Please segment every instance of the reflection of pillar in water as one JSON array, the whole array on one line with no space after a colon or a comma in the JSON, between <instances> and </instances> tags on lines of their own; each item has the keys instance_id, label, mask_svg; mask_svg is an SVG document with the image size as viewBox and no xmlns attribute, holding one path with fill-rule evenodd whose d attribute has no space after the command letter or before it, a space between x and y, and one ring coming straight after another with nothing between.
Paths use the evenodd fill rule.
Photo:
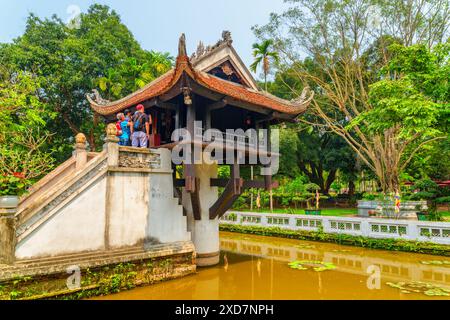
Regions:
<instances>
[{"instance_id":1,"label":"reflection of pillar in water","mask_svg":"<svg viewBox=\"0 0 450 320\"><path fill-rule=\"evenodd\" d=\"M224 256L224 269L226 273L228 269L228 259L226 253Z\"/></svg>"},{"instance_id":2,"label":"reflection of pillar in water","mask_svg":"<svg viewBox=\"0 0 450 320\"><path fill-rule=\"evenodd\" d=\"M257 260L257 267L258 277L261 277L261 262L259 258Z\"/></svg>"},{"instance_id":3,"label":"reflection of pillar in water","mask_svg":"<svg viewBox=\"0 0 450 320\"><path fill-rule=\"evenodd\" d=\"M321 275L321 273L319 272L317 272L318 276L318 293L321 294L322 294L323 290Z\"/></svg>"},{"instance_id":4,"label":"reflection of pillar in water","mask_svg":"<svg viewBox=\"0 0 450 320\"><path fill-rule=\"evenodd\" d=\"M251 256L251 299L254 299L254 279L253 262L253 256Z\"/></svg>"},{"instance_id":5,"label":"reflection of pillar in water","mask_svg":"<svg viewBox=\"0 0 450 320\"><path fill-rule=\"evenodd\" d=\"M270 299L273 299L273 258L271 258L271 262L270 277Z\"/></svg>"},{"instance_id":6,"label":"reflection of pillar in water","mask_svg":"<svg viewBox=\"0 0 450 320\"><path fill-rule=\"evenodd\" d=\"M223 270L220 268L211 268L204 271L198 275L195 284L192 296L193 298L203 300L214 300L220 298L220 274Z\"/></svg>"}]
</instances>

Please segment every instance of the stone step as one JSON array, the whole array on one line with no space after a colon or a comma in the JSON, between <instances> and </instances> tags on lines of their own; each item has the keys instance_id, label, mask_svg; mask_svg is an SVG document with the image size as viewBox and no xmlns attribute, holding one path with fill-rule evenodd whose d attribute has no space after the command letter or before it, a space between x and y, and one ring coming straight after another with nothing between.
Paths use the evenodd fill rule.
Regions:
<instances>
[{"instance_id":1,"label":"stone step","mask_svg":"<svg viewBox=\"0 0 450 320\"><path fill-rule=\"evenodd\" d=\"M116 249L109 251L95 251L80 253L69 254L57 256L44 257L40 258L26 259L16 260L14 265L26 265L38 262L43 264L47 262L53 263L55 261L73 260L77 260L82 259L86 257L96 256L96 257L104 255L117 255L122 253L126 253L134 250L138 251L139 250L143 250L143 246L138 246L134 247L131 247Z\"/></svg>"},{"instance_id":2,"label":"stone step","mask_svg":"<svg viewBox=\"0 0 450 320\"><path fill-rule=\"evenodd\" d=\"M0 272L3 270L13 268L22 268L26 267L31 268L36 266L41 267L48 265L53 265L56 263L65 263L69 264L73 262L80 261L88 260L91 258L98 259L104 257L110 257L119 256L125 253L138 252L143 251L142 247L133 249L129 248L115 251L104 252L94 252L78 254L59 256L53 257L41 258L22 260L17 260L13 266L7 265L0 265Z\"/></svg>"},{"instance_id":3,"label":"stone step","mask_svg":"<svg viewBox=\"0 0 450 320\"><path fill-rule=\"evenodd\" d=\"M146 250L142 247L135 247L114 251L90 253L90 254L66 256L63 258L60 257L48 258L41 262L40 259L28 260L24 260L11 266L9 265L0 265L0 281L5 281L18 275L23 276L46 275L50 274L65 273L68 266L77 265L81 269L105 266L111 264L133 261L150 258L156 256L161 256L194 251L193 244L189 241L170 244L158 245L153 246Z\"/></svg>"}]
</instances>

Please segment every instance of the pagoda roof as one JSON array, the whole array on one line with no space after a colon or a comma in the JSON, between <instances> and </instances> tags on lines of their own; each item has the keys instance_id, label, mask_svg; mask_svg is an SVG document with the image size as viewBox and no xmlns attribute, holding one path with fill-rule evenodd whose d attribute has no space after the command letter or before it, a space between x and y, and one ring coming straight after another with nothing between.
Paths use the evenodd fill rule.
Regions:
<instances>
[{"instance_id":1,"label":"pagoda roof","mask_svg":"<svg viewBox=\"0 0 450 320\"><path fill-rule=\"evenodd\" d=\"M185 76L189 79L189 83L193 82L197 85L214 93L221 95L229 105L238 105L243 104L251 106L253 110L260 110L263 112L271 111L278 114L283 114L290 118L294 118L306 110L313 98L313 94L306 89L299 98L291 101L282 99L263 91L257 90L253 87L249 87L226 80L220 78L200 70L194 67L186 53L184 38L184 34L180 39L179 51L174 68L145 86L123 98L112 102L104 100L96 93L96 99L92 98L87 94L87 98L93 110L99 114L104 116L108 116L132 107L147 100L160 97L166 94L183 81L186 83Z\"/></svg>"}]
</instances>

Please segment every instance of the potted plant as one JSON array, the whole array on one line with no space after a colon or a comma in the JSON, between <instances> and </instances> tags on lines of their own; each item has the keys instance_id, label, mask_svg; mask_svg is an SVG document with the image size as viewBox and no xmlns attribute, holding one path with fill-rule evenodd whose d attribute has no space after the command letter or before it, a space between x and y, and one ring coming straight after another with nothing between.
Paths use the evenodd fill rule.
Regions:
<instances>
[{"instance_id":1,"label":"potted plant","mask_svg":"<svg viewBox=\"0 0 450 320\"><path fill-rule=\"evenodd\" d=\"M428 213L423 205L416 205L416 211L417 219L420 221L426 221L428 220L427 215L428 217Z\"/></svg>"},{"instance_id":2,"label":"potted plant","mask_svg":"<svg viewBox=\"0 0 450 320\"><path fill-rule=\"evenodd\" d=\"M16 208L19 202L19 197L25 193L30 183L23 173L16 172L10 175L4 175L0 176L0 208Z\"/></svg>"},{"instance_id":3,"label":"potted plant","mask_svg":"<svg viewBox=\"0 0 450 320\"><path fill-rule=\"evenodd\" d=\"M315 193L311 193L312 197L307 200L307 209L305 209L305 214L308 215L321 215L321 209L319 209L320 197L320 195L317 188L315 188ZM315 207L312 207L310 204L310 200L315 200Z\"/></svg>"}]
</instances>

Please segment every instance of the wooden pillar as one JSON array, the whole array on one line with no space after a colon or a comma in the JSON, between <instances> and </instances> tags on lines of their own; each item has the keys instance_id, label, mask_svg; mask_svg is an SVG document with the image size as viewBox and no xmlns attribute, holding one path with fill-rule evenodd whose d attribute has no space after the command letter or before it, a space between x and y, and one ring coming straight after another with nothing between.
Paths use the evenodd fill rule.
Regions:
<instances>
[{"instance_id":1,"label":"wooden pillar","mask_svg":"<svg viewBox=\"0 0 450 320\"><path fill-rule=\"evenodd\" d=\"M175 129L180 129L180 106L178 105L176 106L175 121Z\"/></svg>"},{"instance_id":2,"label":"wooden pillar","mask_svg":"<svg viewBox=\"0 0 450 320\"><path fill-rule=\"evenodd\" d=\"M269 190L270 202L270 211L273 212L273 199L272 180L272 175L265 175L264 177L266 190ZM267 131L267 152L269 156L271 152L271 133L270 124L269 122L265 122L264 127ZM267 165L270 166L271 164Z\"/></svg>"},{"instance_id":3,"label":"wooden pillar","mask_svg":"<svg viewBox=\"0 0 450 320\"><path fill-rule=\"evenodd\" d=\"M205 130L211 129L211 110L208 108L206 108L205 115Z\"/></svg>"},{"instance_id":4,"label":"wooden pillar","mask_svg":"<svg viewBox=\"0 0 450 320\"><path fill-rule=\"evenodd\" d=\"M186 115L186 127L190 135L191 141L191 148L190 163L185 164L185 188L187 192L194 192L196 183L195 182L194 158L194 147L192 143L194 140L195 133L194 130L194 125L196 114L195 106L192 102L192 97L191 99L191 103L186 105L187 110ZM185 104L187 100L185 97Z\"/></svg>"}]
</instances>

